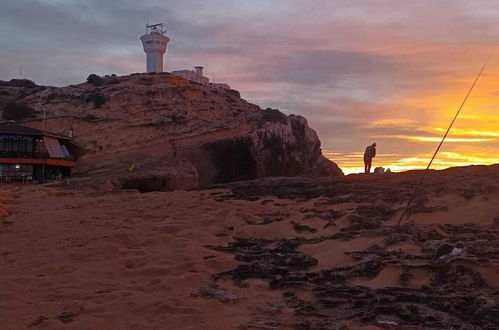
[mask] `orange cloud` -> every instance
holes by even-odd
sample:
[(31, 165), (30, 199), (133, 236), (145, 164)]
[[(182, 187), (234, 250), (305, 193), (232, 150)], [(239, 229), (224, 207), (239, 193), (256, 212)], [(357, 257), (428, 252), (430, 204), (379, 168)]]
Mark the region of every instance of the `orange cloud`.
[[(385, 138), (400, 139), (409, 141), (424, 142), (440, 142), (442, 139), (442, 137), (419, 136), (396, 135), (386, 135), (382, 136), (376, 136), (379, 138)], [(480, 142), (486, 142), (493, 141), (493, 138), (457, 138), (447, 137), (444, 141), (449, 143), (464, 142), (471, 143)]]

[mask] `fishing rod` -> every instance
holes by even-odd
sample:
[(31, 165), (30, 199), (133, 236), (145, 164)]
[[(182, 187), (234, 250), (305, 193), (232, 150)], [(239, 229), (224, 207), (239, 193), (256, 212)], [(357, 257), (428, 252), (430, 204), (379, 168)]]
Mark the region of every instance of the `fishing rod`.
[(429, 163), (424, 171), (422, 176), (418, 184), (414, 190), (405, 207), (403, 212), (400, 217), (396, 225), (399, 226), (405, 216), (409, 217), (408, 210), (422, 185), (430, 167), (454, 124), (458, 117), (467, 100), (484, 70), (496, 49), (497, 45), (493, 47), (493, 48), (484, 63), (462, 102), (449, 126), (438, 146), (435, 151)]

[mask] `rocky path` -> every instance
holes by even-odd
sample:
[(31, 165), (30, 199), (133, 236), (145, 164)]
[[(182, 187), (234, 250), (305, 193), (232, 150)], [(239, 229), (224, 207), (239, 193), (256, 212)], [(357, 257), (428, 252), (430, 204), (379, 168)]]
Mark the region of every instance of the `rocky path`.
[[(499, 325), (499, 242), (499, 207), (494, 203), (498, 190), (497, 181), (489, 181), (476, 173), (489, 167), (468, 171), (466, 176), (449, 172), (435, 173), (433, 181), (411, 210), (411, 221), (400, 226), (394, 225), (401, 211), (402, 202), (410, 191), (410, 178), (402, 176), (386, 178), (358, 178), (330, 180), (299, 181), (272, 179), (262, 181), (258, 187), (244, 183), (231, 184), (232, 193), (224, 198), (255, 200), (263, 195), (291, 196), (314, 206), (302, 209), (303, 217), (300, 222), (291, 222), (296, 232), (309, 232), (313, 235), (264, 239), (258, 237), (236, 238), (226, 246), (209, 246), (215, 250), (230, 253), (242, 264), (232, 270), (216, 274), (215, 280), (231, 279), (237, 287), (247, 287), (247, 280), (263, 279), (270, 288), (281, 293), (281, 298), (267, 303), (248, 325), (256, 328), (335, 329), (344, 327), (356, 328), (363, 324), (383, 327), (394, 326), (446, 329), (496, 329)], [(455, 244), (463, 242), (466, 248), (461, 255), (447, 259), (434, 260), (435, 250), (444, 243)], [(334, 226), (338, 231), (326, 236), (320, 227), (310, 226), (316, 220), (328, 221), (324, 226)], [(474, 218), (466, 218), (470, 212), (463, 212), (455, 204), (465, 205), (464, 210), (478, 209)], [(349, 202), (358, 202), (356, 206), (345, 207)], [(265, 226), (273, 222), (267, 221), (258, 225)], [(423, 221), (417, 221), (422, 217), (430, 218)], [(283, 313), (286, 309), (294, 312)]]

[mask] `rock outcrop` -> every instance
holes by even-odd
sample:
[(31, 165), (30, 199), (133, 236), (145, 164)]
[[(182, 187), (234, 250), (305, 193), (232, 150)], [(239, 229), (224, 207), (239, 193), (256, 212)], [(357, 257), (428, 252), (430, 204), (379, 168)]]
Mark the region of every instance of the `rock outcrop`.
[(202, 185), (252, 179), (273, 176), (308, 176), (313, 177), (343, 175), (337, 165), (324, 157), (321, 152), (319, 139), (304, 117), (293, 115), (287, 116), (277, 110), (271, 109), (264, 110), (242, 99), (237, 91), (231, 90), (227, 91), (195, 83), (163, 72), (163, 74), (136, 74), (120, 77), (112, 76), (100, 77), (93, 75), (84, 83), (60, 88), (35, 85), (25, 80), (14, 80), (10, 82), (0, 82), (0, 108), (3, 120), (15, 120), (31, 127), (42, 129), (42, 118), (45, 111), (45, 130), (65, 134), (72, 131), (75, 141), (90, 151), (79, 162), (76, 173), (83, 178), (91, 178), (97, 183), (101, 179), (111, 180), (115, 186), (127, 187), (140, 186), (142, 190), (164, 190), (196, 187)]

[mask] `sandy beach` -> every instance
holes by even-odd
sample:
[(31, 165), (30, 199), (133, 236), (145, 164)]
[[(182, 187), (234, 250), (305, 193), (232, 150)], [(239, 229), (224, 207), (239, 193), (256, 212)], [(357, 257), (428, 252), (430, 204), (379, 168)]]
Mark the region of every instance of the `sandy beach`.
[[(468, 269), (483, 280), (453, 287), (451, 295), (482, 290), (492, 306), (496, 306), (492, 293), (499, 284), (497, 254), (484, 257), (477, 248), (486, 244), (489, 251), (495, 251), (495, 242), (486, 242), (479, 235), (497, 235), (497, 183), (481, 176), (486, 173), (499, 173), (497, 166), (443, 171), (433, 174), (435, 179), (425, 192), (426, 198), (397, 235), (394, 225), (399, 216), (404, 197), (417, 175), (409, 173), (383, 178), (355, 176), (336, 179), (268, 179), (229, 184), (204, 190), (142, 193), (132, 190), (104, 194), (95, 191), (41, 186), (5, 186), (2, 195), (2, 207), (6, 206), (11, 213), (2, 220), (0, 228), (0, 319), (4, 329), (263, 329), (330, 328), (332, 321), (349, 329), (373, 328), (409, 323), (396, 311), (391, 315), (394, 323), (374, 317), (355, 317), (344, 311), (358, 309), (353, 301), (338, 301), (338, 308), (327, 304), (318, 290), (325, 283), (313, 276), (329, 271), (345, 277), (340, 283), (346, 288), (363, 288), (371, 291), (398, 288), (428, 294), (440, 274), (430, 264), (434, 249), (440, 243), (466, 239), (469, 248), (464, 256), (451, 261), (446, 267)], [(273, 258), (280, 255), (275, 250), (295, 258), (286, 264), (290, 271), (276, 277)], [(434, 317), (444, 324), (452, 324), (459, 316), (451, 310), (434, 307)], [(267, 257), (259, 259), (261, 254), (246, 258), (263, 246)], [(257, 269), (270, 265), (267, 273), (259, 277)], [(376, 267), (364, 268), (373, 258), (379, 263)], [(467, 185), (475, 187), (472, 196), (465, 194)], [(474, 324), (463, 312), (460, 321)], [(454, 178), (464, 176), (465, 180), (456, 185)], [(425, 327), (416, 318), (413, 327)], [(464, 233), (462, 228), (474, 228), (475, 232)], [(240, 267), (253, 264), (243, 273)], [(460, 282), (456, 278), (446, 284)]]

